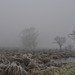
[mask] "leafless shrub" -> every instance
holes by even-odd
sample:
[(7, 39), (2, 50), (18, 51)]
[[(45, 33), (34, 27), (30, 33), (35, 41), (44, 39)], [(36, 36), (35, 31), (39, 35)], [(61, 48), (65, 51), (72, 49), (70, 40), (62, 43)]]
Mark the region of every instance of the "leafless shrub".
[(30, 64), (30, 59), (26, 58), (23, 58), (23, 62), (25, 66), (28, 66), (29, 62)]

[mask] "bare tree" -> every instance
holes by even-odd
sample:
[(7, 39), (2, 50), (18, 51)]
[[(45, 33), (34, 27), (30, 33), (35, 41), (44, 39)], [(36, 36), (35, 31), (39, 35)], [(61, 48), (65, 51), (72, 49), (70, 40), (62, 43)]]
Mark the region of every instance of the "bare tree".
[(69, 37), (73, 40), (75, 41), (75, 31), (74, 29), (70, 35), (69, 33)]
[(22, 41), (23, 44), (26, 49), (32, 49), (37, 47), (37, 39), (38, 33), (34, 27), (29, 27), (31, 28), (25, 29), (23, 30), (22, 33), (21, 37)]
[(60, 37), (58, 36), (54, 38), (55, 42), (53, 43), (57, 43), (59, 45), (60, 49), (61, 51), (62, 49), (62, 47), (65, 42), (66, 44), (66, 38), (64, 37)]

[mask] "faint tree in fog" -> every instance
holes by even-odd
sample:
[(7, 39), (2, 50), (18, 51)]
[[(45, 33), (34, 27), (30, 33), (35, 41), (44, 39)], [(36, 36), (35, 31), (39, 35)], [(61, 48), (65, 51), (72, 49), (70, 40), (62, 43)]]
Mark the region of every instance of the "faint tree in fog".
[(29, 27), (31, 28), (25, 29), (22, 31), (22, 37), (21, 35), (22, 42), (25, 48), (28, 49), (33, 49), (37, 47), (37, 39), (38, 33), (34, 27)]
[(70, 35), (69, 33), (69, 37), (73, 40), (75, 41), (75, 31), (74, 29)]
[(70, 44), (67, 46), (67, 49), (71, 51), (72, 49), (73, 51), (73, 46), (74, 45)]
[(54, 43), (58, 44), (60, 48), (60, 50), (62, 50), (62, 46), (63, 46), (65, 42), (66, 44), (66, 38), (64, 37), (60, 37), (58, 36), (54, 38), (55, 42)]

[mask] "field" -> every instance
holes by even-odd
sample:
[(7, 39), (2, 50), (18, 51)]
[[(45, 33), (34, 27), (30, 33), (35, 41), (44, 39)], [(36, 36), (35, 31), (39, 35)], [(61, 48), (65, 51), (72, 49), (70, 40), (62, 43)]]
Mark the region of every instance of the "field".
[(74, 58), (75, 58), (75, 51), (69, 51), (65, 50), (61, 51), (57, 50), (47, 49), (31, 50), (17, 49), (13, 49), (7, 48), (9, 49), (0, 49), (0, 75), (75, 75), (75, 62), (56, 62), (52, 60), (55, 60), (64, 58), (68, 59), (69, 57)]

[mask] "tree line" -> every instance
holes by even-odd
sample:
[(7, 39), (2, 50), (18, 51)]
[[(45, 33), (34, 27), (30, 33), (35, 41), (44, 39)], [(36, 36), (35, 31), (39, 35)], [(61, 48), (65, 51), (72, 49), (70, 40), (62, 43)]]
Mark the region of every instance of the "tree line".
[[(21, 33), (21, 38), (22, 44), (23, 44), (25, 49), (35, 49), (36, 48), (38, 43), (37, 40), (39, 34), (37, 30), (33, 27), (29, 27), (31, 28), (24, 29)], [(54, 38), (54, 43), (58, 44), (60, 50), (62, 50), (63, 45), (66, 43), (66, 38), (65, 37), (57, 36)], [(70, 35), (69, 33), (69, 38), (70, 38), (75, 41), (75, 31), (74, 29)], [(70, 45), (67, 47), (71, 49), (72, 47), (72, 45)]]

